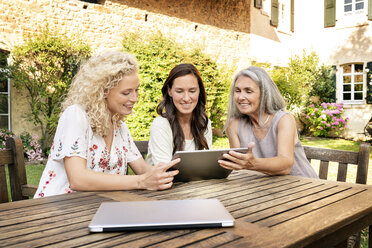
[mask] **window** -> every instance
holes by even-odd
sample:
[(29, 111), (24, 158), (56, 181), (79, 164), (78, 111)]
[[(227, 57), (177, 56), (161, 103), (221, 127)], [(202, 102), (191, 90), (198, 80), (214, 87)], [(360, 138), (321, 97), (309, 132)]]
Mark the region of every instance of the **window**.
[(344, 14), (347, 15), (357, 14), (364, 13), (365, 6), (364, 5), (364, 0), (344, 0)]
[(7, 54), (4, 52), (0, 52), (0, 129), (3, 129), (10, 130), (10, 117), (9, 112), (10, 114), (10, 99), (9, 80), (6, 74), (6, 70), (5, 68), (7, 65)]
[(285, 32), (289, 32), (290, 30), (291, 15), (290, 0), (281, 0), (279, 3), (279, 26), (278, 24), (279, 29)]
[(341, 65), (342, 71), (342, 101), (344, 102), (353, 103), (351, 102), (359, 103), (363, 102), (364, 96), (364, 87), (363, 89), (364, 81), (364, 64), (360, 63), (362, 64), (346, 64), (342, 66)]
[[(281, 31), (286, 33), (293, 32), (294, 30), (294, 0), (272, 0), (271, 3), (271, 18), (270, 23)], [(264, 3), (265, 5), (265, 0)]]

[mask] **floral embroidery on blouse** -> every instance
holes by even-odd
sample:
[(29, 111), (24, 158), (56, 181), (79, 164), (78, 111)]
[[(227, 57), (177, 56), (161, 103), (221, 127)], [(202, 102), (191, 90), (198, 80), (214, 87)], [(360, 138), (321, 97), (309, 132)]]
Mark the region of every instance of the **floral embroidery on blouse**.
[(65, 188), (65, 193), (70, 193), (75, 192), (70, 188), (70, 184), (68, 188)]
[(43, 185), (43, 186), (39, 194), (37, 194), (41, 197), (44, 197), (44, 193), (43, 192), (48, 184), (50, 183), (52, 179), (56, 177), (56, 175), (54, 171), (52, 170), (53, 171), (48, 171), (49, 177), (49, 179), (45, 181), (45, 185)]
[[(62, 142), (59, 138), (59, 145), (57, 150), (56, 157), (58, 157), (62, 154), (60, 153), (62, 150)], [(54, 149), (54, 146), (53, 147)]]
[(92, 169), (92, 171), (95, 167), (96, 166), (95, 159), (96, 149), (97, 151), (98, 147), (96, 144), (93, 144), (92, 147), (89, 148), (89, 151), (92, 153), (90, 154), (91, 164), (90, 169)]
[(78, 144), (79, 142), (78, 143), (79, 138), (78, 138), (71, 147), (72, 151), (72, 152), (69, 153), (72, 154), (80, 154), (80, 152), (76, 150), (80, 149), (79, 148)]
[(109, 161), (110, 163), (110, 155), (106, 147), (105, 148), (102, 152), (101, 157), (99, 163), (98, 163), (100, 168), (102, 168), (102, 172), (104, 172), (106, 170), (110, 170)]
[[(125, 167), (124, 174), (127, 175), (127, 160), (125, 154), (127, 153), (125, 153), (123, 154), (121, 150), (119, 148), (115, 147), (116, 152), (118, 160), (117, 164), (115, 165), (114, 166), (112, 169), (116, 169), (116, 174), (120, 174), (121, 169), (123, 166), (124, 165)], [(126, 152), (127, 152), (127, 149), (126, 151), (125, 146), (123, 146), (123, 150)], [(123, 158), (124, 156), (124, 160), (123, 162)]]

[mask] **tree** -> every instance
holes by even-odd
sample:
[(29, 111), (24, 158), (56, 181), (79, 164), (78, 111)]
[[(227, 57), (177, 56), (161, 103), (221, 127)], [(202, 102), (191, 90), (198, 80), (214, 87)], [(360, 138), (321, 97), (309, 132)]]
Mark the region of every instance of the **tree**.
[(63, 34), (51, 31), (48, 27), (44, 27), (41, 33), (32, 36), (25, 37), (25, 43), (14, 48), (11, 53), (12, 62), (9, 66), (11, 81), (15, 87), (25, 93), (31, 110), (28, 119), (41, 128), (42, 137), (41, 141), (43, 152), (50, 146), (57, 125), (60, 112), (60, 105), (64, 98), (65, 93), (68, 89), (73, 76), (76, 72), (81, 61), (90, 55), (90, 47), (81, 40), (72, 39)]

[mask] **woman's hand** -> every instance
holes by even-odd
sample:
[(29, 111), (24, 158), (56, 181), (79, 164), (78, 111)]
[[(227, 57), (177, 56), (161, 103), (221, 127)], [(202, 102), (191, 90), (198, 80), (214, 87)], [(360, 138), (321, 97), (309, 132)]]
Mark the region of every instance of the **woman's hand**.
[(224, 168), (231, 170), (240, 170), (245, 169), (254, 170), (254, 162), (256, 158), (254, 156), (252, 150), (254, 146), (254, 142), (252, 142), (248, 144), (248, 151), (247, 153), (243, 153), (232, 151), (228, 152), (230, 153), (223, 154), (223, 158), (227, 159), (225, 160), (218, 160), (219, 165)]
[(180, 172), (177, 170), (166, 171), (170, 168), (181, 161), (181, 160), (182, 159), (178, 158), (174, 160), (173, 160), (168, 163), (160, 163), (151, 167), (146, 173), (139, 175), (139, 179), (138, 183), (140, 188), (151, 190), (162, 190), (167, 189), (171, 187), (173, 183), (174, 176), (178, 174)]

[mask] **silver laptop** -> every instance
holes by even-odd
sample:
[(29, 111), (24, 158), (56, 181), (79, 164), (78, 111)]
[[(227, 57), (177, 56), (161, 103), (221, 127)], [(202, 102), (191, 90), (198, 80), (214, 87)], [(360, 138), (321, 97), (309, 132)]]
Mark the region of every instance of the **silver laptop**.
[(90, 232), (128, 231), (144, 230), (163, 229), (198, 228), (223, 227), (229, 227), (234, 225), (234, 219), (218, 199), (195, 199), (191, 200), (169, 200), (147, 201), (117, 202), (103, 202), (100, 206), (93, 218), (88, 227)]
[(233, 148), (229, 149), (207, 150), (185, 151), (178, 151), (174, 154), (173, 159), (177, 158), (181, 158), (181, 162), (177, 164), (170, 169), (179, 169), (179, 174), (175, 176), (175, 181), (181, 181), (185, 182), (193, 180), (213, 179), (217, 179), (226, 178), (231, 172), (231, 170), (226, 169), (220, 166), (217, 161), (222, 158), (223, 154), (231, 150), (244, 153), (248, 152), (248, 148)]

